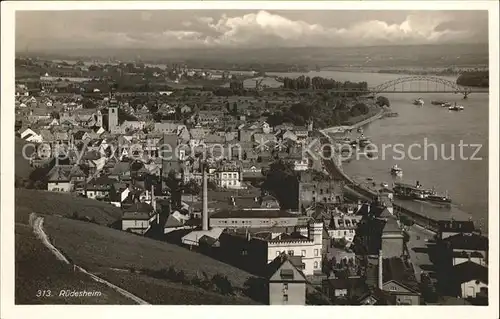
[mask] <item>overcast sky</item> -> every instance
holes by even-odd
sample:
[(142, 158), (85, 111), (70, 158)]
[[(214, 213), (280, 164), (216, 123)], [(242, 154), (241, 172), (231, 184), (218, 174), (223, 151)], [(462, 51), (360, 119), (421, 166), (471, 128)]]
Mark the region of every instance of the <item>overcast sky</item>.
[(16, 12), (16, 49), (21, 50), (66, 49), (83, 48), (150, 48), (154, 49), (204, 47), (262, 47), (285, 46), (320, 46), (333, 47), (390, 44), (472, 43), (476, 42), (488, 43), (488, 11), (289, 11), (267, 11), (159, 10), (153, 11), (24, 11)]

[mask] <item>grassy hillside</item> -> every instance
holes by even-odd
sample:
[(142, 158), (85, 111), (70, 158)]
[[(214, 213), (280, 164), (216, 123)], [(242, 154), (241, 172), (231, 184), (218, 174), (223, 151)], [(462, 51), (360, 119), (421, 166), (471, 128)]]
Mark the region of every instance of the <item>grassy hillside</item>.
[[(52, 243), (65, 254), (68, 260), (154, 304), (255, 304), (256, 302), (240, 294), (233, 296), (223, 295), (196, 285), (176, 283), (165, 279), (152, 277), (151, 272), (172, 268), (184, 272), (187, 278), (211, 278), (217, 274), (226, 276), (234, 288), (243, 287), (250, 274), (206, 256), (175, 245), (112, 229), (105, 226), (120, 218), (121, 210), (108, 204), (85, 198), (81, 198), (66, 194), (24, 189), (16, 189), (15, 195), (16, 205), (16, 294), (18, 303), (96, 303), (118, 304), (129, 302), (111, 295), (98, 302), (96, 298), (78, 301), (55, 297), (49, 300), (40, 300), (33, 296), (33, 290), (40, 286), (55, 292), (67, 287), (78, 290), (99, 290), (104, 294), (105, 287), (91, 281), (91, 285), (82, 274), (73, 274), (71, 268), (56, 260), (34, 235), (28, 225), (30, 213), (34, 212), (45, 215), (44, 227)], [(101, 225), (65, 218), (72, 216), (75, 211), (80, 217), (87, 216), (94, 219)], [(72, 283), (79, 280), (80, 286)]]
[[(22, 155), (22, 151), (23, 147), (26, 143), (25, 141), (18, 137), (15, 137), (15, 177), (18, 178), (23, 178), (28, 179), (29, 176), (33, 169), (30, 165), (28, 160)], [(31, 152), (33, 148), (31, 148), (26, 152)]]
[(45, 219), (44, 227), (51, 240), (66, 256), (69, 260), (123, 288), (143, 299), (154, 304), (257, 304), (253, 300), (240, 294), (233, 296), (224, 295), (190, 284), (177, 283), (164, 279), (156, 278), (146, 274), (151, 272), (173, 267), (177, 270), (182, 270), (187, 278), (202, 277), (212, 278), (216, 273), (226, 276), (234, 288), (242, 288), (247, 279), (253, 277), (249, 273), (206, 256), (175, 245), (116, 230), (103, 226), (55, 216), (50, 216)]
[(15, 218), (16, 222), (23, 222), (27, 224), (30, 213), (35, 212), (39, 214), (50, 215), (57, 215), (70, 217), (76, 212), (79, 217), (84, 217), (95, 218), (97, 223), (105, 225), (112, 223), (121, 218), (122, 213), (120, 209), (110, 204), (90, 199), (75, 196), (68, 194), (17, 188), (15, 191)]
[(241, 296), (227, 296), (205, 290), (198, 287), (184, 285), (163, 280), (157, 279), (136, 273), (113, 271), (102, 272), (101, 275), (111, 282), (127, 290), (132, 292), (141, 298), (153, 304), (170, 305), (252, 305), (258, 303), (248, 298)]
[[(37, 239), (29, 225), (16, 224), (15, 231), (15, 304), (22, 304), (134, 304), (134, 302), (123, 296), (114, 290), (94, 281), (83, 273), (73, 271), (72, 267), (57, 260), (53, 254)], [(61, 290), (66, 290), (68, 289), (79, 291), (99, 291), (103, 295), (92, 297), (69, 297), (59, 296)], [(38, 290), (45, 290), (47, 295), (50, 289), (50, 296), (42, 297), (37, 297)]]
[(187, 276), (202, 276), (203, 271), (210, 277), (218, 273), (227, 276), (233, 286), (242, 287), (244, 283), (251, 275), (244, 271), (206, 256), (172, 244), (151, 239), (112, 229), (104, 226), (53, 216), (49, 216), (45, 222), (45, 229), (58, 248), (76, 263), (91, 270), (100, 271), (112, 268), (131, 269), (139, 270), (143, 269), (156, 270), (167, 268), (171, 266), (184, 271)]

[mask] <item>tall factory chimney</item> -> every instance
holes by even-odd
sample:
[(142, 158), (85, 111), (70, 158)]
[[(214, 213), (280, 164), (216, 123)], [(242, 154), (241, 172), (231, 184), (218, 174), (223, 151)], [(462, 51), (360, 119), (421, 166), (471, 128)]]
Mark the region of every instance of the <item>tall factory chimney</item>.
[(208, 178), (205, 165), (203, 163), (202, 168), (203, 183), (202, 188), (203, 195), (202, 202), (202, 210), (203, 208), (202, 215), (202, 228), (204, 231), (208, 230), (209, 225), (208, 208), (208, 193), (207, 178)]
[(379, 251), (378, 268), (378, 288), (382, 290), (383, 288), (383, 255), (382, 250)]

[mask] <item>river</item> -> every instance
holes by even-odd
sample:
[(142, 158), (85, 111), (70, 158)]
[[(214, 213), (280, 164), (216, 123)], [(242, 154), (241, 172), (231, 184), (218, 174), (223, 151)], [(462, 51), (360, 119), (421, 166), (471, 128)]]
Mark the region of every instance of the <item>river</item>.
[[(363, 156), (343, 165), (347, 174), (359, 178), (371, 177), (380, 182), (384, 181), (391, 184), (393, 180), (389, 169), (397, 163), (404, 171), (401, 181), (411, 183), (418, 181), (427, 188), (435, 187), (438, 192), (448, 192), (455, 204), (472, 215), (476, 223), (486, 232), (488, 227), (488, 139), (489, 99), (486, 93), (471, 94), (467, 100), (463, 100), (461, 95), (450, 93), (408, 94), (382, 94), (390, 99), (392, 111), (399, 113), (399, 117), (377, 120), (364, 127), (364, 133), (380, 151), (372, 160)], [(359, 82), (365, 80), (370, 88), (405, 75), (327, 71), (321, 71), (304, 74), (310, 77), (318, 76), (343, 81)], [(466, 109), (460, 113), (430, 104), (431, 100), (444, 100), (463, 105)], [(387, 146), (401, 144), (399, 151), (404, 149), (407, 156), (399, 161), (400, 154), (389, 148), (382, 154), (382, 143)], [(464, 144), (477, 144), (483, 146), (474, 157), (482, 160), (470, 160), (477, 146), (463, 146), (463, 161), (460, 157), (460, 141)], [(425, 106), (413, 106), (412, 101), (419, 97), (424, 98)], [(427, 158), (424, 157), (425, 138), (428, 145), (436, 144), (437, 152), (431, 145), (427, 147)], [(269, 74), (293, 77), (303, 75), (298, 73), (281, 74)], [(267, 79), (262, 83), (275, 86), (272, 79)], [(455, 160), (446, 160), (452, 155), (452, 146), (455, 150)], [(414, 159), (409, 158), (409, 147), (414, 144), (411, 153)], [(454, 77), (442, 77), (454, 81)], [(354, 137), (359, 133), (353, 133)]]

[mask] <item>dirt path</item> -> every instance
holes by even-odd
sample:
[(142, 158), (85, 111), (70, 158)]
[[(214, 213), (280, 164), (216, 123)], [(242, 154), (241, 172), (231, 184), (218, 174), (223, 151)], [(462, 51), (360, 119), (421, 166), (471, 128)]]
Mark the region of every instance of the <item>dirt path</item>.
[[(43, 229), (43, 224), (44, 220), (43, 217), (36, 216), (36, 214), (30, 214), (30, 224), (32, 225), (34, 233), (51, 252), (55, 255), (57, 259), (67, 264), (71, 264), (65, 256), (53, 245), (51, 243), (47, 235)], [(84, 273), (91, 277), (95, 281), (106, 285), (126, 297), (134, 301), (139, 304), (146, 305), (150, 304), (145, 301), (129, 292), (99, 277), (91, 273), (79, 266), (75, 264), (73, 264), (74, 269)]]

